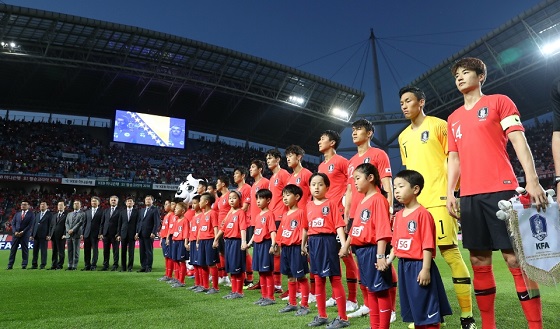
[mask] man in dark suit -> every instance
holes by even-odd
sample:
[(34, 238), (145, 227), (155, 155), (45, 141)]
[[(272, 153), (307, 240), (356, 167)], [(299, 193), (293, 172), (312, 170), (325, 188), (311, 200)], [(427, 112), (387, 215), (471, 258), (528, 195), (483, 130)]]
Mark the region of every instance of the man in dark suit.
[(29, 203), (26, 201), (21, 201), (21, 210), (15, 214), (12, 220), (12, 229), (13, 235), (12, 242), (7, 269), (11, 270), (15, 261), (16, 252), (21, 245), (22, 252), (22, 269), (26, 269), (28, 262), (28, 243), (34, 224), (34, 216), (33, 212), (29, 210)]
[(65, 248), (66, 244), (65, 229), (65, 225), (67, 213), (65, 211), (65, 205), (63, 201), (58, 202), (57, 209), (57, 213), (53, 217), (51, 225), (50, 232), (52, 248), (52, 264), (50, 270), (59, 270), (63, 268), (65, 257)]
[(121, 226), (121, 211), (117, 208), (118, 204), (118, 197), (114, 195), (110, 197), (110, 207), (104, 210), (101, 222), (101, 230), (103, 242), (103, 254), (104, 258), (102, 271), (107, 271), (109, 267), (109, 260), (111, 248), (112, 246), (113, 254), (113, 263), (111, 271), (115, 271), (118, 269), (119, 257), (119, 244), (120, 238), (119, 238)]
[[(131, 272), (134, 264), (135, 242), (134, 236), (135, 236), (138, 219), (138, 210), (134, 208), (134, 200), (131, 196), (126, 199), (126, 207), (121, 214), (121, 228), (120, 232), (121, 250), (121, 271), (126, 271)], [(128, 256), (128, 263), (127, 260), (127, 254)]]
[(135, 239), (140, 241), (140, 254), (141, 268), (138, 272), (152, 272), (153, 256), (153, 241), (159, 229), (161, 219), (159, 211), (153, 204), (154, 198), (150, 195), (145, 196), (145, 207), (139, 211), (139, 217), (136, 232)]
[(82, 229), (83, 222), (85, 221), (85, 214), (81, 210), (81, 201), (75, 200), (73, 203), (73, 212), (68, 214), (67, 213), (65, 225), (66, 229), (66, 236), (68, 248), (68, 266), (67, 270), (76, 270), (79, 259), (80, 251), (80, 245)]
[(38, 260), (39, 250), (41, 253), (41, 258), (40, 269), (44, 269), (46, 265), (47, 259), (47, 253), (48, 241), (51, 240), (50, 231), (52, 220), (52, 213), (48, 209), (48, 204), (44, 201), (40, 203), (40, 210), (35, 216), (35, 222), (31, 239), (34, 241), (33, 250), (32, 267), (29, 269), (38, 269)]
[[(81, 271), (95, 271), (96, 269), (98, 257), (98, 244), (100, 232), (100, 225), (103, 214), (102, 210), (99, 206), (100, 202), (100, 198), (94, 195), (91, 199), (91, 208), (85, 211), (85, 220), (83, 228), (83, 234), (82, 238), (84, 242), (84, 258), (85, 266)], [(93, 251), (93, 257), (91, 256)]]

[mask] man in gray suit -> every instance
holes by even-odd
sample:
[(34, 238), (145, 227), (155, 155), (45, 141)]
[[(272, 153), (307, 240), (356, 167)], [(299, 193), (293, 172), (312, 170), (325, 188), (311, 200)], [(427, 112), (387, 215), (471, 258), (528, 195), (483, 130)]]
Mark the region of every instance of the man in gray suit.
[(43, 201), (39, 205), (40, 210), (35, 216), (35, 223), (33, 228), (33, 232), (31, 236), (32, 240), (34, 241), (33, 250), (32, 266), (30, 269), (38, 269), (38, 261), (39, 251), (41, 254), (41, 258), (40, 269), (44, 269), (46, 265), (47, 259), (47, 252), (48, 242), (51, 238), (50, 233), (50, 229), (52, 222), (52, 213), (48, 209), (47, 203)]
[(68, 266), (67, 270), (76, 270), (79, 259), (80, 251), (80, 241), (82, 226), (85, 219), (85, 214), (81, 210), (81, 201), (75, 200), (73, 203), (73, 212), (68, 214), (66, 218), (66, 232), (68, 255)]

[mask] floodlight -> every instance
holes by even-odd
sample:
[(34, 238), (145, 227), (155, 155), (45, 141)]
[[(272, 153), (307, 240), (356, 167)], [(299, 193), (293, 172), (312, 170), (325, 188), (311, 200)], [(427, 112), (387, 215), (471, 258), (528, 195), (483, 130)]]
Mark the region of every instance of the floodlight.
[(336, 117), (343, 120), (348, 121), (350, 116), (348, 112), (348, 111), (342, 109), (337, 107), (336, 107), (332, 109), (332, 114)]
[(559, 51), (560, 53), (560, 39), (558, 39), (543, 45), (540, 50), (541, 50), (541, 53), (546, 56), (551, 56), (557, 54)]
[(303, 97), (294, 95), (289, 96), (289, 97), (287, 101), (295, 105), (301, 106), (305, 103), (305, 99)]

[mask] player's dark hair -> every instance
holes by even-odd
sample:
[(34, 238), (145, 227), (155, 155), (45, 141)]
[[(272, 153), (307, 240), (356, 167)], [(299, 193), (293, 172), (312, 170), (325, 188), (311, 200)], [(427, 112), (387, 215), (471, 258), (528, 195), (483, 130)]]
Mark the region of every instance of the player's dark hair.
[(154, 201), (155, 201), (154, 197), (151, 195), (146, 195), (145, 198), (151, 198), (153, 202)]
[(424, 186), (424, 179), (422, 175), (418, 172), (414, 170), (403, 170), (396, 175), (395, 178), (400, 178), (408, 182), (411, 186), (411, 187), (418, 186), (419, 190), (418, 194), (419, 196)]
[(185, 213), (188, 209), (188, 205), (184, 202), (177, 202), (176, 204), (176, 208), (177, 206), (183, 209)]
[(206, 189), (208, 186), (208, 182), (205, 180), (200, 179), (199, 181), (199, 185), (203, 185)]
[(207, 188), (210, 187), (212, 187), (215, 191), (216, 189), (216, 182), (212, 181), (210, 182), (208, 182)]
[(297, 156), (301, 155), (302, 156), (306, 155), (305, 154), (305, 151), (300, 146), (296, 145), (290, 145), (285, 149), (285, 153), (286, 157), (288, 154), (294, 154)]
[(426, 100), (426, 97), (424, 91), (419, 88), (415, 86), (405, 86), (399, 90), (399, 98), (402, 97), (403, 94), (407, 93), (411, 93), (415, 95), (418, 101), (422, 99)]
[(365, 119), (360, 119), (352, 123), (352, 128), (358, 129), (360, 128), (364, 128), (367, 132), (372, 131), (373, 134), (374, 132), (374, 127), (371, 122)]
[(217, 177), (217, 180), (219, 180), (226, 186), (224, 187), (229, 187), (229, 182), (230, 182), (228, 177), (224, 175), (221, 175)]
[(484, 62), (477, 58), (470, 57), (466, 57), (456, 61), (451, 68), (451, 73), (454, 78), (459, 68), (463, 68), (469, 70), (475, 71), (476, 75), (484, 74), (484, 79), (481, 84), (484, 84), (487, 76), (487, 68)]
[(260, 189), (256, 192), (256, 196), (257, 200), (258, 198), (271, 199), (272, 197), (272, 192), (268, 189)]
[(283, 188), (282, 193), (289, 193), (295, 195), (299, 195), (300, 197), (300, 199), (303, 195), (303, 190), (298, 186), (294, 184), (288, 184)]
[(318, 176), (322, 177), (324, 182), (326, 186), (326, 187), (330, 187), (330, 181), (327, 175), (323, 173), (321, 173), (315, 172), (317, 173), (313, 173), (309, 180), (309, 183), (311, 186), (311, 182), (314, 177)]
[(335, 142), (334, 147), (335, 151), (337, 149), (340, 143), (341, 139), (340, 135), (337, 131), (331, 130), (326, 130), (320, 135), (323, 136), (327, 136), (329, 139), (330, 140)]
[(270, 149), (265, 153), (265, 157), (269, 155), (277, 159), (280, 159), (282, 157), (280, 152), (279, 150), (275, 148), (276, 149)]
[(194, 201), (195, 200), (200, 201), (201, 197), (201, 195), (196, 195), (192, 197), (192, 201)]
[(379, 173), (376, 167), (370, 163), (363, 163), (356, 167), (355, 172), (359, 172), (367, 176), (372, 175), (373, 175), (374, 178), (373, 183), (384, 197), (387, 197), (388, 193), (384, 190), (381, 184), (381, 181)]
[(228, 197), (233, 193), (234, 194), (238, 197), (238, 202), (239, 200), (238, 206), (241, 207), (242, 203), (242, 196), (240, 192), (236, 190), (230, 190)]
[(240, 167), (235, 167), (234, 172), (235, 174), (235, 171), (239, 171), (240, 172), (242, 176), (247, 176), (247, 171), (244, 167), (238, 166)]
[(215, 201), (215, 197), (212, 194), (208, 192), (205, 192), (200, 195), (202, 201), (202, 198), (206, 199), (209, 203), (210, 207)]
[(263, 161), (262, 160), (254, 159), (251, 162), (251, 164), (253, 164), (259, 169), (264, 170), (264, 165), (265, 165)]
[(131, 196), (129, 196), (125, 198), (125, 201), (131, 200), (134, 201), (135, 199)]

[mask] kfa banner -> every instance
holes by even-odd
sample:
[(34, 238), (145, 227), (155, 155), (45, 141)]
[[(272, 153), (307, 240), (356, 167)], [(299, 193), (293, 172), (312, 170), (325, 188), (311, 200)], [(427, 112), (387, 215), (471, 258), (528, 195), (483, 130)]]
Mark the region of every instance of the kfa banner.
[(520, 263), (530, 279), (545, 284), (556, 284), (560, 283), (560, 218), (557, 202), (550, 203), (544, 212), (538, 212), (534, 206), (525, 209), (519, 202), (512, 202), (513, 209), (509, 227)]
[(96, 181), (94, 180), (96, 179), (76, 178), (62, 178), (62, 184), (69, 185), (91, 186), (95, 186)]
[(177, 184), (158, 184), (154, 183), (152, 187), (152, 189), (157, 190), (173, 191), (177, 191), (179, 185)]

